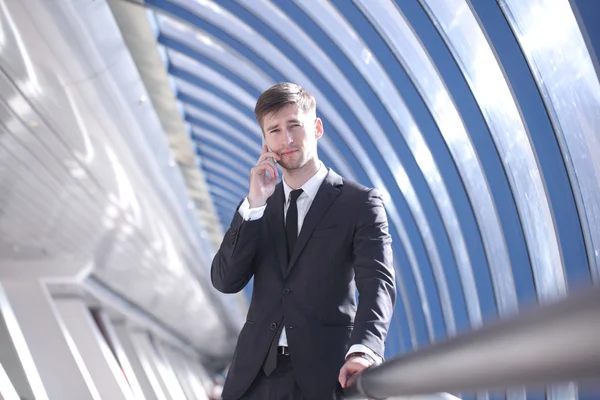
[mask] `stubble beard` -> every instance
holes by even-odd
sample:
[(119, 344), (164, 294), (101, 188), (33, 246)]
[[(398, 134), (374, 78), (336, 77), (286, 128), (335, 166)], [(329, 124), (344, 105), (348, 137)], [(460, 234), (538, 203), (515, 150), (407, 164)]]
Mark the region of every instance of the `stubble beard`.
[(280, 166), (285, 170), (292, 172), (302, 169), (308, 162), (311, 158), (309, 154), (301, 154), (301, 156), (299, 159), (295, 160), (286, 161), (282, 160), (279, 161)]

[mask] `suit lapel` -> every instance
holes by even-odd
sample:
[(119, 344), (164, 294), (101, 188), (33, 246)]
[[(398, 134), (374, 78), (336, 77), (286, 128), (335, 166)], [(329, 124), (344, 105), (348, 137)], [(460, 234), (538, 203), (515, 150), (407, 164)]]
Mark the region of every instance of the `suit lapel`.
[(305, 218), (297, 241), (295, 245), (293, 253), (290, 259), (290, 263), (287, 269), (284, 273), (284, 277), (289, 274), (307, 243), (315, 228), (322, 217), (341, 192), (339, 188), (343, 183), (342, 178), (329, 168), (328, 174), (319, 189)]
[(276, 250), (278, 262), (284, 276), (287, 265), (287, 249), (284, 220), (284, 203), (285, 197), (282, 183), (280, 182), (276, 187), (274, 194), (267, 200), (266, 214), (268, 219), (268, 224), (273, 240), (273, 245)]

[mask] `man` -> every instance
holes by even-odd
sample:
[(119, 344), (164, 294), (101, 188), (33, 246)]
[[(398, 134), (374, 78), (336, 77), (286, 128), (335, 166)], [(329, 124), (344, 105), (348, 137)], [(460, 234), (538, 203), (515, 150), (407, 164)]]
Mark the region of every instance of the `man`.
[[(337, 389), (351, 385), (362, 371), (381, 360), (395, 301), (395, 279), (392, 264), (391, 239), (382, 200), (377, 191), (346, 180), (322, 164), (317, 155), (317, 141), (323, 134), (323, 123), (316, 115), (315, 98), (297, 84), (281, 83), (265, 91), (256, 102), (255, 113), (266, 143), (256, 165), (250, 172), (250, 187), (248, 195), (238, 209), (212, 264), (211, 277), (214, 288), (225, 293), (237, 293), (254, 277), (253, 294), (245, 325), (241, 331), (222, 395), (225, 400), (242, 399), (264, 400), (295, 399), (321, 400), (334, 398)], [(278, 184), (277, 162), (283, 171), (283, 181)], [(356, 288), (359, 293), (358, 307), (356, 303)]]

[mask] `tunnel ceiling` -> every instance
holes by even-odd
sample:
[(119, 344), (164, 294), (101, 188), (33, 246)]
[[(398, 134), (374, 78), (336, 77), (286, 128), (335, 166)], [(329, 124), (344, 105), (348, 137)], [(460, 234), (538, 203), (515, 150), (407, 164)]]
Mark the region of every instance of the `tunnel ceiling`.
[(599, 36), (587, 29), (592, 25), (590, 13), (574, 8), (580, 3), (598, 10), (592, 3), (542, 0), (523, 1), (407, 0), (387, 1), (359, 0), (237, 0), (145, 0), (149, 16), (177, 98), (222, 226), (225, 231), (236, 207), (248, 191), (248, 174), (261, 150), (261, 132), (252, 112), (259, 93), (281, 80), (300, 84), (314, 95), (326, 130), (318, 151), (324, 163), (346, 177), (380, 189), (385, 194), (399, 280), (399, 301), (387, 348), (390, 355), (405, 352), (516, 312), (523, 304), (552, 301), (572, 288), (598, 281), (600, 266), (600, 147), (598, 132), (600, 124), (600, 91), (594, 55)]

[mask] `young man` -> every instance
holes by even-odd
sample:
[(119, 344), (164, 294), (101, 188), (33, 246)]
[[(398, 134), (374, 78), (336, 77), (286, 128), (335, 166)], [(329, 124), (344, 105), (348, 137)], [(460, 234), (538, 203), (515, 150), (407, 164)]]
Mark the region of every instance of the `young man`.
[[(265, 91), (256, 102), (255, 113), (266, 142), (256, 165), (251, 171), (249, 194), (240, 206), (213, 261), (211, 275), (213, 286), (223, 293), (239, 293), (254, 275), (253, 294), (246, 321), (240, 335), (222, 395), (225, 400), (242, 399), (270, 400), (289, 399), (333, 399), (337, 390), (350, 385), (363, 370), (381, 361), (395, 301), (395, 278), (392, 263), (391, 239), (382, 200), (377, 191), (344, 179), (323, 165), (317, 154), (317, 141), (323, 134), (323, 123), (316, 115), (315, 98), (297, 84), (281, 83)], [(283, 171), (283, 181), (278, 184), (277, 162)], [(360, 294), (357, 306), (355, 295), (356, 288)]]

